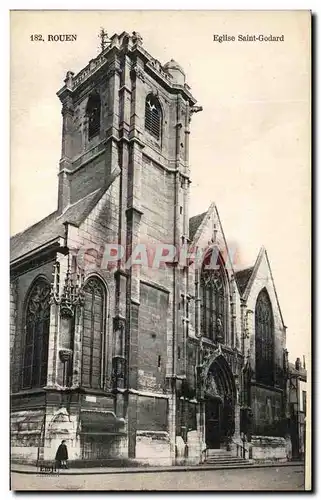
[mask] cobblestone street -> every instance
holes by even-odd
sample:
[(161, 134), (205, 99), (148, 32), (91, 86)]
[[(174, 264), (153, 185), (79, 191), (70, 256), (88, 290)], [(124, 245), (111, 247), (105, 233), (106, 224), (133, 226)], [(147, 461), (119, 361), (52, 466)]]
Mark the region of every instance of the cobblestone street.
[(285, 467), (272, 467), (224, 470), (200, 470), (163, 472), (102, 474), (70, 475), (50, 476), (33, 474), (11, 473), (12, 480), (11, 489), (16, 490), (136, 490), (177, 490), (181, 491), (196, 490), (231, 490), (235, 491), (244, 490), (284, 490), (293, 491), (304, 490), (304, 466), (287, 466)]

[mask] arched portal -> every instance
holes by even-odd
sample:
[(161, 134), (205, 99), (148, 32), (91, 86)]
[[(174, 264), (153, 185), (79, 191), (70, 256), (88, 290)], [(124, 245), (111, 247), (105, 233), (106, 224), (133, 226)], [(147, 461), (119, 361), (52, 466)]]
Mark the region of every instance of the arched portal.
[(234, 434), (235, 428), (235, 413), (236, 389), (232, 371), (223, 355), (220, 355), (212, 362), (208, 370), (204, 388), (205, 404), (205, 433), (206, 447), (212, 449), (219, 448)]

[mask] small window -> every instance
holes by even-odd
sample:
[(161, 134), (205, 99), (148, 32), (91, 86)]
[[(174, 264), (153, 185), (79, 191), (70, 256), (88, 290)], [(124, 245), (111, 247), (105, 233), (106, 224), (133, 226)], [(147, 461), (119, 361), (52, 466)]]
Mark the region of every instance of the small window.
[(161, 132), (161, 125), (162, 121), (161, 110), (159, 102), (157, 98), (152, 95), (148, 95), (146, 99), (145, 106), (145, 128), (152, 136), (158, 140), (160, 140)]
[(306, 404), (307, 400), (306, 393), (307, 395), (306, 391), (302, 391), (302, 410), (305, 416), (306, 414)]
[(89, 140), (95, 136), (99, 134), (100, 130), (101, 106), (100, 96), (96, 93), (89, 97), (86, 110), (86, 114), (88, 118), (88, 138)]

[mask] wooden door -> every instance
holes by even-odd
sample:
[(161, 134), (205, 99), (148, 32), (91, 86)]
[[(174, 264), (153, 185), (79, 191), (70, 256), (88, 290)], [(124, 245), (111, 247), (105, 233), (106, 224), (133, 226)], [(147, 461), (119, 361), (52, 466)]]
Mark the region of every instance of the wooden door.
[(207, 448), (212, 449), (220, 449), (221, 433), (221, 404), (220, 400), (216, 399), (209, 399), (206, 403), (206, 442)]

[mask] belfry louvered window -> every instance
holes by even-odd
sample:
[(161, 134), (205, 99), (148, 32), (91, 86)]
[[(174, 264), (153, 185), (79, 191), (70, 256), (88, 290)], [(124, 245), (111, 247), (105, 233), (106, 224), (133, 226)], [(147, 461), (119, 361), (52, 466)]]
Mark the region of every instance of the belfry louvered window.
[(145, 128), (152, 136), (158, 140), (160, 139), (161, 135), (162, 116), (161, 111), (160, 105), (158, 99), (152, 95), (148, 95), (145, 102)]
[(89, 97), (86, 110), (86, 114), (88, 118), (88, 140), (100, 133), (101, 106), (101, 101), (99, 96), (96, 92)]
[(258, 296), (255, 311), (255, 337), (256, 359), (256, 379), (257, 381), (267, 385), (273, 385), (274, 377), (274, 328), (273, 315), (271, 303), (266, 289), (263, 289)]
[(24, 355), (22, 384), (23, 388), (33, 388), (45, 386), (47, 382), (48, 346), (49, 337), (50, 315), (50, 284), (43, 278), (38, 278), (32, 286), (27, 303), (26, 312)]
[(82, 385), (86, 387), (98, 389), (102, 387), (103, 381), (103, 370), (105, 351), (105, 327), (106, 295), (103, 283), (97, 277), (92, 277), (87, 282), (84, 288), (85, 299), (84, 304), (84, 321), (82, 343)]

